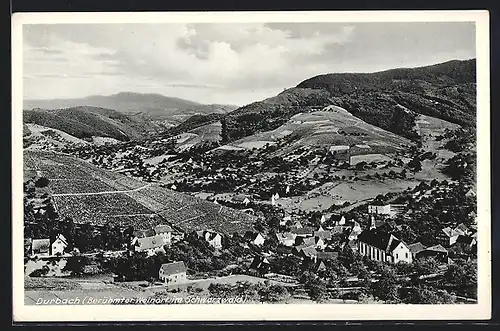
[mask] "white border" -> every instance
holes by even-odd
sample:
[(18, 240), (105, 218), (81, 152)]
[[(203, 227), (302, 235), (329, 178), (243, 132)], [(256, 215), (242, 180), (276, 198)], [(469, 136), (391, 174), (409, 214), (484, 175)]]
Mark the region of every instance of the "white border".
[[(323, 11), (319, 12), (309, 11), (305, 12), (166, 12), (91, 13), (15, 13), (12, 18), (12, 106), (12, 139), (13, 255), (13, 320), (17, 322), (42, 321), (66, 322), (71, 321), (186, 321), (311, 320), (468, 320), (489, 319), (491, 315), (491, 232), (490, 189), (489, 60), (489, 11), (483, 11)], [(220, 23), (263, 22), (412, 22), (427, 22), (431, 21), (452, 22), (467, 21), (476, 23), (477, 85), (477, 141), (478, 169), (477, 173), (478, 225), (478, 305), (338, 305), (316, 304), (280, 305), (274, 304), (234, 305), (101, 306), (24, 306), (23, 244), (22, 187), (23, 170), (22, 163), (22, 87), (22, 28), (22, 24), (94, 23), (169, 23), (216, 22)]]

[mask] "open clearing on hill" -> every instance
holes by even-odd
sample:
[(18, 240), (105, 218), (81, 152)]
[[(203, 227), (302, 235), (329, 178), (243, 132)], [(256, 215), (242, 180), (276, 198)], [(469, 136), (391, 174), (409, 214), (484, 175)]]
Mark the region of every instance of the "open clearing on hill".
[(261, 148), (265, 146), (265, 142), (275, 142), (279, 139), (285, 137), (290, 140), (290, 144), (277, 153), (282, 156), (286, 155), (301, 147), (306, 146), (321, 148), (339, 145), (368, 145), (373, 148), (372, 153), (378, 153), (393, 152), (407, 147), (414, 144), (407, 139), (369, 124), (351, 114), (341, 107), (335, 106), (327, 106), (322, 111), (306, 112), (297, 114), (290, 118), (288, 122), (274, 130), (258, 133), (235, 141), (225, 146), (236, 146), (240, 147), (247, 146)]
[(309, 210), (320, 211), (325, 210), (334, 205), (340, 205), (346, 202), (353, 204), (362, 201), (368, 200), (374, 198), (380, 194), (385, 194), (391, 192), (403, 191), (408, 188), (412, 188), (418, 185), (420, 181), (412, 180), (399, 180), (388, 179), (383, 181), (374, 180), (366, 181), (353, 181), (331, 182), (325, 183), (320, 187), (313, 190), (303, 197), (296, 197), (279, 199), (277, 202), (278, 205), (288, 211), (299, 210)]

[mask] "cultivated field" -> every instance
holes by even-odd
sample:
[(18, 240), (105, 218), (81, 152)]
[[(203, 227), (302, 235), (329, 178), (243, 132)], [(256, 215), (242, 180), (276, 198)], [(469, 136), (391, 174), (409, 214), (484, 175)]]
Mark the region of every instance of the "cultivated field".
[(146, 183), (109, 171), (100, 169), (86, 162), (73, 157), (55, 153), (33, 152), (26, 152), (25, 157), (25, 165), (34, 168), (40, 168), (43, 175), (50, 179), (49, 187), (52, 193), (56, 207), (60, 215), (70, 217), (77, 223), (89, 223), (102, 225), (111, 222), (125, 226), (132, 225), (137, 229), (145, 229), (158, 224), (167, 222), (186, 231), (211, 229), (223, 233), (231, 234), (235, 232), (243, 233), (253, 227), (254, 217), (238, 211), (211, 203), (189, 195), (169, 190), (156, 184)]

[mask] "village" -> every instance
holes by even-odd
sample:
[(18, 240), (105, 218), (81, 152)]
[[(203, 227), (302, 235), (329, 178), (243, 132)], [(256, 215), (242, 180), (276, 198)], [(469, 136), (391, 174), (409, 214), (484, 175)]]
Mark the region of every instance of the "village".
[[(451, 160), (446, 168), (452, 178), (428, 181), (419, 180), (422, 169), (436, 158), (436, 153), (415, 145), (407, 151), (378, 154), (367, 151), (371, 146), (357, 145), (337, 145), (326, 148), (301, 147), (283, 156), (276, 154), (288, 144), (285, 136), (275, 143), (245, 150), (221, 149), (209, 142), (183, 150), (175, 147), (175, 138), (163, 141), (66, 148), (63, 153), (75, 156), (101, 168), (162, 187), (167, 190), (186, 193), (217, 206), (219, 213), (225, 210), (239, 211), (255, 219), (250, 230), (238, 233), (216, 230), (202, 222), (182, 226), (183, 220), (172, 222), (156, 213), (140, 217), (129, 225), (80, 223), (78, 219), (59, 216), (50, 192), (50, 180), (25, 178), (25, 265), (27, 277), (46, 277), (79, 278), (91, 275), (112, 275), (113, 284), (142, 284), (140, 288), (163, 288), (167, 292), (195, 286), (205, 280), (214, 293), (224, 293), (219, 287), (266, 282), (282, 295), (270, 300), (281, 300), (285, 297), (322, 302), (337, 299), (363, 301), (421, 303), (474, 302), (477, 253), (476, 195), (466, 161), (458, 155)], [(365, 195), (353, 189), (353, 198), (345, 199), (346, 195), (332, 198), (329, 188), (347, 184), (352, 186), (386, 182), (402, 184), (401, 189), (369, 192)], [(146, 220), (150, 227), (134, 228), (133, 224), (142, 224)], [(216, 284), (222, 278), (226, 283)]]
[[(105, 241), (101, 247), (90, 250), (80, 250), (77, 243), (82, 240), (76, 226), (58, 226), (61, 230), (50, 238), (25, 238), (25, 262), (40, 266), (39, 261), (47, 261), (42, 267), (29, 272), (30, 276), (80, 277), (86, 274), (112, 272), (116, 282), (149, 281), (152, 286), (162, 284), (167, 289), (196, 283), (199, 279), (245, 275), (285, 286), (296, 297), (306, 294), (307, 299), (322, 301), (331, 298), (355, 298), (372, 297), (382, 301), (415, 300), (415, 293), (400, 294), (395, 288), (421, 291), (433, 285), (455, 300), (473, 303), (474, 297), (467, 290), (473, 280), (462, 280), (460, 285), (454, 284), (457, 271), (466, 272), (465, 266), (475, 262), (477, 247), (477, 229), (473, 212), (469, 224), (449, 222), (424, 243), (410, 240), (411, 223), (401, 222), (400, 216), (409, 212), (408, 203), (382, 203), (383, 199), (365, 204), (345, 213), (327, 213), (287, 214), (277, 205), (283, 198), (273, 192), (270, 204), (253, 203), (248, 197), (238, 195), (229, 202), (233, 208), (261, 210), (266, 217), (260, 218), (253, 231), (248, 231), (242, 236), (238, 234), (228, 235), (208, 229), (186, 233), (167, 224), (160, 224), (148, 230), (115, 229), (116, 241), (112, 250)], [(444, 185), (435, 189), (421, 188), (409, 195), (421, 204), (425, 199), (440, 201), (436, 194), (445, 194)], [(44, 199), (34, 213), (50, 215), (50, 202)], [(455, 190), (460, 189), (464, 199), (474, 199), (474, 194), (457, 184)], [(65, 266), (54, 272), (49, 261), (66, 261)], [(103, 237), (103, 229), (94, 228), (89, 235)], [(447, 184), (446, 188), (452, 191), (454, 186)], [(108, 229), (107, 239), (112, 231)]]

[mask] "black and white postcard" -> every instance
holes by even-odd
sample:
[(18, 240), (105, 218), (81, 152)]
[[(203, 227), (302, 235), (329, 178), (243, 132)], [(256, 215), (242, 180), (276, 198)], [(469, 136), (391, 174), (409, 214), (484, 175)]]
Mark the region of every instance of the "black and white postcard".
[(413, 320), (487, 319), (491, 315), (489, 76), (489, 19), (487, 11), (421, 11), (325, 12), (83, 13), (17, 13), (12, 18), (13, 76), (13, 314), (16, 321)]

